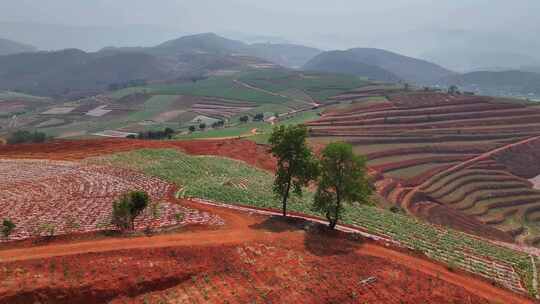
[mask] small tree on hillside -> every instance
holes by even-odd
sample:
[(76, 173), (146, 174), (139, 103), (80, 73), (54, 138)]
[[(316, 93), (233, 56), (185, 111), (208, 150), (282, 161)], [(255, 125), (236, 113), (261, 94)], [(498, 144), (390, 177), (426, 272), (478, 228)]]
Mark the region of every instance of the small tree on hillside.
[(249, 116), (246, 115), (239, 118), (240, 122), (245, 123), (247, 123), (249, 120)]
[(344, 207), (344, 203), (358, 202), (363, 203), (367, 202), (372, 190), (366, 176), (365, 158), (353, 154), (352, 145), (340, 142), (330, 144), (322, 151), (321, 168), (321, 178), (315, 196), (313, 210), (324, 213), (329, 222), (329, 228), (334, 229), (342, 214)]
[(192, 125), (192, 126), (189, 127), (189, 131), (191, 132), (195, 132), (196, 131), (196, 127)]
[(456, 85), (453, 85), (448, 88), (448, 93), (452, 95), (460, 94), (459, 89)]
[(5, 239), (8, 239), (11, 234), (16, 227), (16, 225), (9, 219), (4, 219), (2, 224), (1, 231)]
[(253, 120), (256, 121), (263, 121), (264, 119), (264, 114), (262, 113), (258, 113), (254, 116)]
[(199, 127), (201, 130), (205, 130), (206, 128), (206, 124), (205, 123), (201, 123), (199, 126)]
[(165, 137), (168, 137), (166, 138), (171, 139), (175, 132), (172, 128), (166, 127), (168, 128), (165, 128), (163, 132), (164, 132)]
[(119, 200), (113, 203), (112, 223), (122, 230), (135, 229), (134, 223), (136, 218), (141, 214), (148, 205), (149, 201), (149, 197), (147, 193), (139, 191), (133, 191), (123, 195)]
[(290, 126), (281, 126), (274, 128), (269, 140), (272, 154), (277, 158), (277, 170), (275, 178), (273, 190), (282, 200), (283, 216), (286, 216), (287, 202), (292, 187), (295, 195), (302, 196), (302, 187), (307, 186), (309, 182), (316, 179), (318, 175), (318, 164), (306, 142), (308, 132), (306, 127), (301, 125), (297, 126)]

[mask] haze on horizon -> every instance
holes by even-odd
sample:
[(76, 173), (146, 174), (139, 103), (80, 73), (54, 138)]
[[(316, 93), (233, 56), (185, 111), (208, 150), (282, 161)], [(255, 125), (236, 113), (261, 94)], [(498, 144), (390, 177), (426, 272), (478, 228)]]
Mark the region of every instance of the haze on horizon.
[(222, 1), (212, 0), (89, 0), (1, 0), (0, 5), (0, 37), (31, 44), (45, 50), (73, 47), (93, 51), (108, 46), (147, 46), (188, 34), (207, 32), (214, 32), (230, 38), (253, 42), (291, 42), (326, 49), (342, 49), (354, 47), (372, 47), (383, 48), (413, 56), (424, 57), (431, 52), (436, 51), (469, 48), (485, 51), (493, 50), (533, 57), (539, 61), (540, 41), (535, 38), (540, 28), (540, 19), (536, 15), (540, 8), (540, 0), (461, 0), (453, 1), (397, 0), (372, 1), (360, 0), (299, 0), (291, 1), (281, 0), (267, 1), (235, 0)]

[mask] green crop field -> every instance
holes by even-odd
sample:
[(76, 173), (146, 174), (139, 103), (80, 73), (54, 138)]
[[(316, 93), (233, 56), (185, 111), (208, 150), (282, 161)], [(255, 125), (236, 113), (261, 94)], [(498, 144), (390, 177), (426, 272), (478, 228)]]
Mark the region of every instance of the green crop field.
[(301, 72), (285, 70), (259, 70), (261, 71), (247, 72), (238, 77), (240, 80), (253, 86), (277, 93), (281, 92), (285, 92), (291, 89), (301, 90), (316, 100), (320, 101), (324, 101), (330, 97), (368, 84), (366, 80), (362, 78), (353, 76), (332, 74), (309, 72)]
[(109, 96), (116, 98), (120, 98), (124, 96), (139, 92), (146, 92), (150, 94), (169, 95), (183, 95), (200, 96), (219, 97), (234, 100), (250, 101), (261, 104), (264, 103), (286, 103), (289, 99), (248, 88), (235, 83), (233, 77), (212, 77), (205, 80), (194, 82), (175, 84), (170, 84), (150, 85), (142, 87), (127, 88), (114, 92)]
[[(271, 173), (250, 166), (242, 162), (219, 157), (203, 156), (190, 156), (175, 150), (140, 150), (87, 160), (92, 163), (104, 164), (139, 170), (177, 184), (180, 189), (179, 196), (207, 199), (227, 203), (279, 209), (281, 205), (272, 192), (273, 177)], [(385, 235), (399, 242), (405, 246), (424, 253), (434, 259), (497, 281), (510, 288), (517, 287), (499, 276), (502, 266), (497, 266), (494, 262), (513, 267), (531, 295), (535, 295), (535, 290), (532, 286), (533, 282), (531, 259), (527, 254), (507, 249), (453, 230), (434, 226), (417, 219), (371, 206), (355, 205), (344, 214), (343, 221), (363, 228), (370, 232)], [(289, 206), (290, 210), (321, 216), (311, 210), (312, 193), (307, 192), (303, 198), (293, 197)]]
[[(263, 144), (267, 143), (273, 127), (272, 125), (266, 122), (260, 122), (240, 123), (236, 122), (232, 125), (226, 126), (225, 128), (213, 129), (210, 128), (205, 131), (198, 131), (188, 134), (176, 136), (176, 139), (197, 139), (216, 138), (233, 137), (248, 136), (247, 139)], [(282, 118), (276, 125), (297, 125), (317, 118), (320, 110), (311, 110), (292, 115), (288, 118)], [(253, 129), (257, 129), (258, 134), (252, 136), (249, 134)]]
[(9, 91), (0, 91), (0, 101), (5, 100), (11, 99), (15, 99), (27, 101), (51, 101), (51, 99), (47, 97), (42, 97), (36, 96), (20, 93)]

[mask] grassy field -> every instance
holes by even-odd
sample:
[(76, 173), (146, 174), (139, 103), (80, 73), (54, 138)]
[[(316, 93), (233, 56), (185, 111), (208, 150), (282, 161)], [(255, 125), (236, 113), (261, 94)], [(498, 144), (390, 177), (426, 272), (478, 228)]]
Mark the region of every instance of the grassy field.
[[(252, 167), (242, 162), (219, 157), (201, 156), (190, 156), (174, 150), (141, 150), (88, 160), (92, 162), (139, 170), (151, 175), (156, 176), (177, 184), (181, 189), (178, 195), (186, 197), (195, 197), (233, 204), (237, 203), (253, 206), (278, 209), (281, 205), (272, 192), (273, 174)], [(490, 261), (503, 263), (514, 267), (524, 282), (529, 292), (533, 295), (531, 261), (528, 255), (500, 247), (456, 231), (433, 226), (413, 218), (374, 207), (357, 205), (349, 208), (342, 218), (344, 222), (362, 227), (371, 232), (386, 235), (408, 247), (422, 252), (436, 260), (491, 278), (497, 278), (497, 270)], [(294, 197), (289, 205), (290, 210), (319, 215), (311, 210), (312, 193), (307, 193), (303, 198)]]
[(114, 98), (120, 98), (124, 96), (139, 92), (145, 92), (150, 94), (169, 95), (182, 95), (201, 96), (218, 97), (235, 100), (249, 101), (261, 104), (264, 103), (286, 103), (289, 99), (273, 95), (256, 90), (244, 87), (235, 83), (233, 77), (213, 77), (193, 83), (193, 82), (177, 84), (157, 85), (152, 85), (141, 87), (128, 88), (113, 92), (110, 96)]
[(302, 72), (286, 70), (279, 70), (263, 70), (243, 73), (238, 79), (253, 86), (277, 93), (282, 92), (286, 92), (291, 89), (301, 90), (316, 100), (320, 101), (324, 101), (329, 97), (334, 96), (349, 90), (360, 87), (368, 84), (365, 79), (353, 76), (332, 74), (327, 74), (311, 72)]
[(28, 101), (51, 101), (51, 99), (47, 97), (42, 97), (30, 95), (22, 93), (20, 93), (9, 91), (0, 91), (0, 101), (5, 100), (12, 99), (16, 99)]
[[(268, 139), (273, 128), (273, 126), (266, 122), (259, 122), (241, 123), (235, 122), (233, 125), (218, 129), (209, 129), (205, 131), (197, 131), (189, 134), (185, 134), (177, 136), (176, 139), (195, 139), (218, 138), (231, 137), (250, 136), (246, 139), (252, 140), (258, 143), (267, 143)], [(287, 118), (283, 117), (276, 125), (297, 125), (317, 118), (320, 110), (312, 110), (310, 111), (302, 112)], [(250, 133), (253, 129), (257, 129), (257, 135), (250, 135)]]

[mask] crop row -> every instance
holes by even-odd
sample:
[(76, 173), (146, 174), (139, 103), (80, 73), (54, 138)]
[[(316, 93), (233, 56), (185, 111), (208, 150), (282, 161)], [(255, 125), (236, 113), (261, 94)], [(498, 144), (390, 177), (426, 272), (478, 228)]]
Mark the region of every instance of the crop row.
[(431, 122), (450, 120), (458, 120), (497, 117), (504, 117), (538, 113), (537, 110), (521, 107), (517, 108), (513, 107), (509, 108), (502, 106), (497, 107), (496, 104), (486, 104), (474, 107), (439, 107), (435, 108), (407, 110), (393, 110), (361, 113), (354, 115), (351, 113), (335, 117), (326, 117), (311, 124), (314, 125), (343, 125), (347, 123), (377, 124), (382, 122), (395, 124), (400, 123)]

